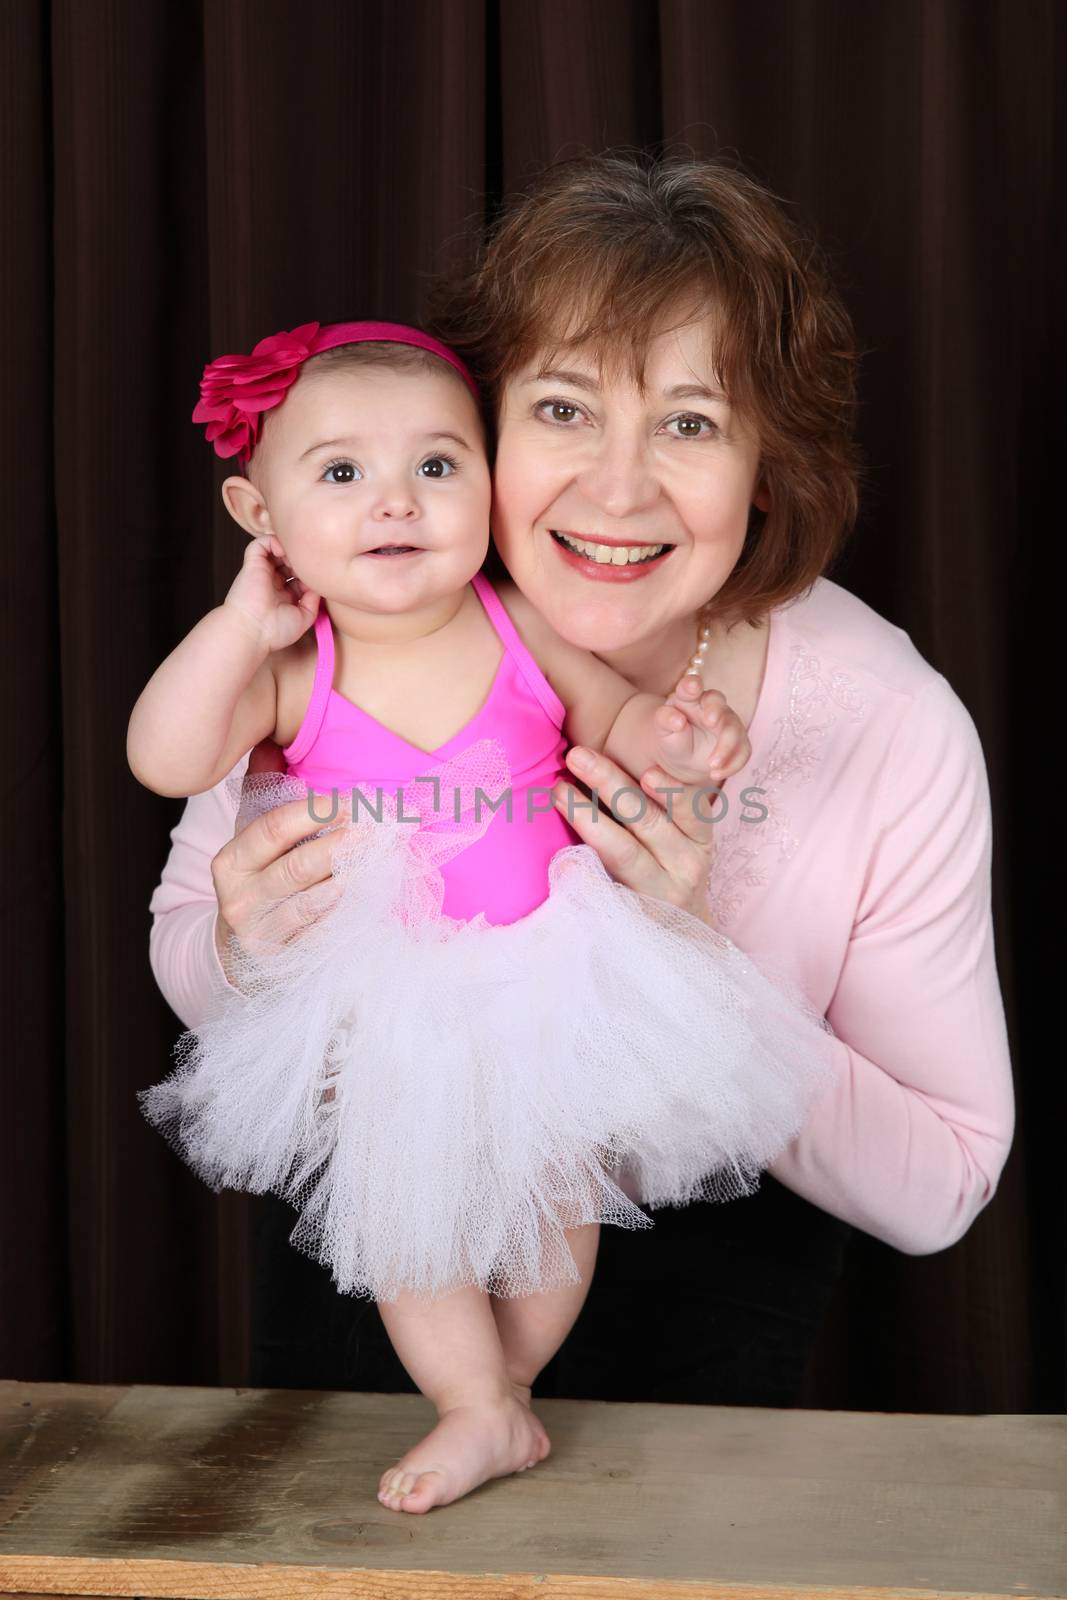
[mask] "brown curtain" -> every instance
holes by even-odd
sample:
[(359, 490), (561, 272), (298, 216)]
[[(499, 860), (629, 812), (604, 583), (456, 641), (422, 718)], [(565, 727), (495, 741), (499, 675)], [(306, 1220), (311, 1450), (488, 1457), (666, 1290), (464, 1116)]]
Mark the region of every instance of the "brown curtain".
[(242, 542), (216, 499), (219, 471), (188, 419), (203, 361), (281, 327), (360, 316), (418, 319), (429, 280), (506, 192), (551, 158), (620, 143), (730, 153), (811, 221), (830, 251), (866, 349), (861, 429), (869, 470), (860, 525), (834, 577), (904, 629), (970, 708), (985, 747), (994, 805), (996, 942), (1013, 1043), (1019, 1103), (1017, 1140), (997, 1196), (959, 1245), (934, 1257), (908, 1258), (860, 1235), (809, 1372), (807, 1405), (889, 1410), (1038, 1411), (1064, 1407), (1064, 1081), (1043, 908), (1060, 838), (1045, 722), (1059, 717), (1054, 682), (1039, 676), (1036, 643), (1052, 625), (1052, 578), (1037, 570), (1054, 512), (1050, 417), (1062, 408), (1063, 120), (1053, 119), (1054, 82), (1064, 80), (1063, 11), (1045, 0), (406, 0), (205, 0), (21, 0), (0, 10), (0, 156), (7, 556), (1, 602), (7, 651), (4, 972), (9, 984), (0, 1099), (0, 1374), (28, 1379), (234, 1384), (247, 1381), (251, 1205), (245, 1196), (213, 1196), (179, 1164), (139, 1115), (134, 1092), (163, 1074), (178, 1027), (149, 975), (147, 904), (181, 806), (141, 790), (125, 766), (129, 709), (154, 666), (231, 582)]

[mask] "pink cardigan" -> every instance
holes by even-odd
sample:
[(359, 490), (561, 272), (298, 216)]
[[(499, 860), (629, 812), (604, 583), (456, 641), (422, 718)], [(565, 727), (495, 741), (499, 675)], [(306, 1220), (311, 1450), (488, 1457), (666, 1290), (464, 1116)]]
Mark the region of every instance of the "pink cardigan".
[[(909, 1255), (937, 1252), (958, 1241), (994, 1193), (1014, 1132), (1011, 1064), (995, 960), (991, 905), (991, 814), (985, 762), (972, 718), (950, 685), (917, 651), (906, 634), (834, 582), (819, 578), (809, 593), (772, 613), (764, 683), (750, 727), (751, 762), (724, 785), (729, 808), (718, 825), (710, 889), (715, 924), (754, 959), (796, 981), (836, 1031), (840, 1070), (797, 1139), (769, 1169), (774, 1177), (809, 1201)], [(151, 897), (150, 963), (162, 993), (187, 1027), (210, 1014), (223, 979), (213, 940), (216, 904), (209, 862), (233, 833), (235, 812), (222, 783), (188, 801), (159, 884)]]

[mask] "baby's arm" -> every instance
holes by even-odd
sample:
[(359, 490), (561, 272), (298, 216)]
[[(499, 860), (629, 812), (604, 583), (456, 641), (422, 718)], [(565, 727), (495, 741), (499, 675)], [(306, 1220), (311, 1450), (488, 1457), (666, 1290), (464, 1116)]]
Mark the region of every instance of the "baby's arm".
[(282, 549), (273, 538), (250, 540), (241, 569), (223, 604), (207, 613), (155, 672), (133, 708), (127, 735), (127, 755), (131, 770), (143, 785), (164, 796), (189, 797), (213, 787), (257, 743), (277, 730), (277, 653), (296, 641), (314, 619), (319, 597), (299, 586), (294, 596), (285, 588), (275, 556)]
[(718, 690), (703, 691), (696, 675), (685, 676), (667, 699), (641, 691), (596, 656), (561, 639), (512, 583), (496, 584), (497, 590), (523, 639), (567, 709), (564, 730), (569, 742), (600, 751), (636, 777), (655, 765), (682, 784), (692, 785), (724, 780), (747, 763), (751, 750), (744, 727)]
[(127, 757), (134, 776), (149, 789), (164, 796), (189, 797), (213, 787), (260, 739), (273, 734), (276, 721), (276, 686), (268, 651), (236, 614), (223, 605), (210, 610), (157, 669), (133, 708), (127, 736)]

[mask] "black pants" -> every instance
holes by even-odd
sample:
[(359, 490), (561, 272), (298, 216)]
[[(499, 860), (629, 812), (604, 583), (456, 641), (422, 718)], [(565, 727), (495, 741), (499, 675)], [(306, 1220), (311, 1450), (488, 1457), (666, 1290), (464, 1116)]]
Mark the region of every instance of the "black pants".
[[(795, 1404), (812, 1348), (845, 1262), (851, 1229), (764, 1175), (756, 1195), (724, 1204), (698, 1204), (649, 1212), (655, 1228), (638, 1232), (603, 1226), (594, 1283), (572, 1333), (535, 1383), (535, 1395), (565, 1398), (786, 1407)], [(264, 1197), (258, 1225), (251, 1382), (256, 1386), (412, 1393), (414, 1386), (391, 1348), (375, 1302), (337, 1293), (328, 1272), (288, 1244), (297, 1214), (285, 1201)]]

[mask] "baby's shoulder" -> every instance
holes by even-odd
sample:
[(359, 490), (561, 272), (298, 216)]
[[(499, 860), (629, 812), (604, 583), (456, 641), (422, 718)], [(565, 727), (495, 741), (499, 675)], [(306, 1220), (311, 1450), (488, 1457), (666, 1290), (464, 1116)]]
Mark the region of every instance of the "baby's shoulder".
[(565, 671), (568, 664), (580, 667), (589, 663), (589, 652), (571, 644), (558, 634), (514, 582), (495, 580), (493, 586), (520, 638), (551, 682), (553, 670)]

